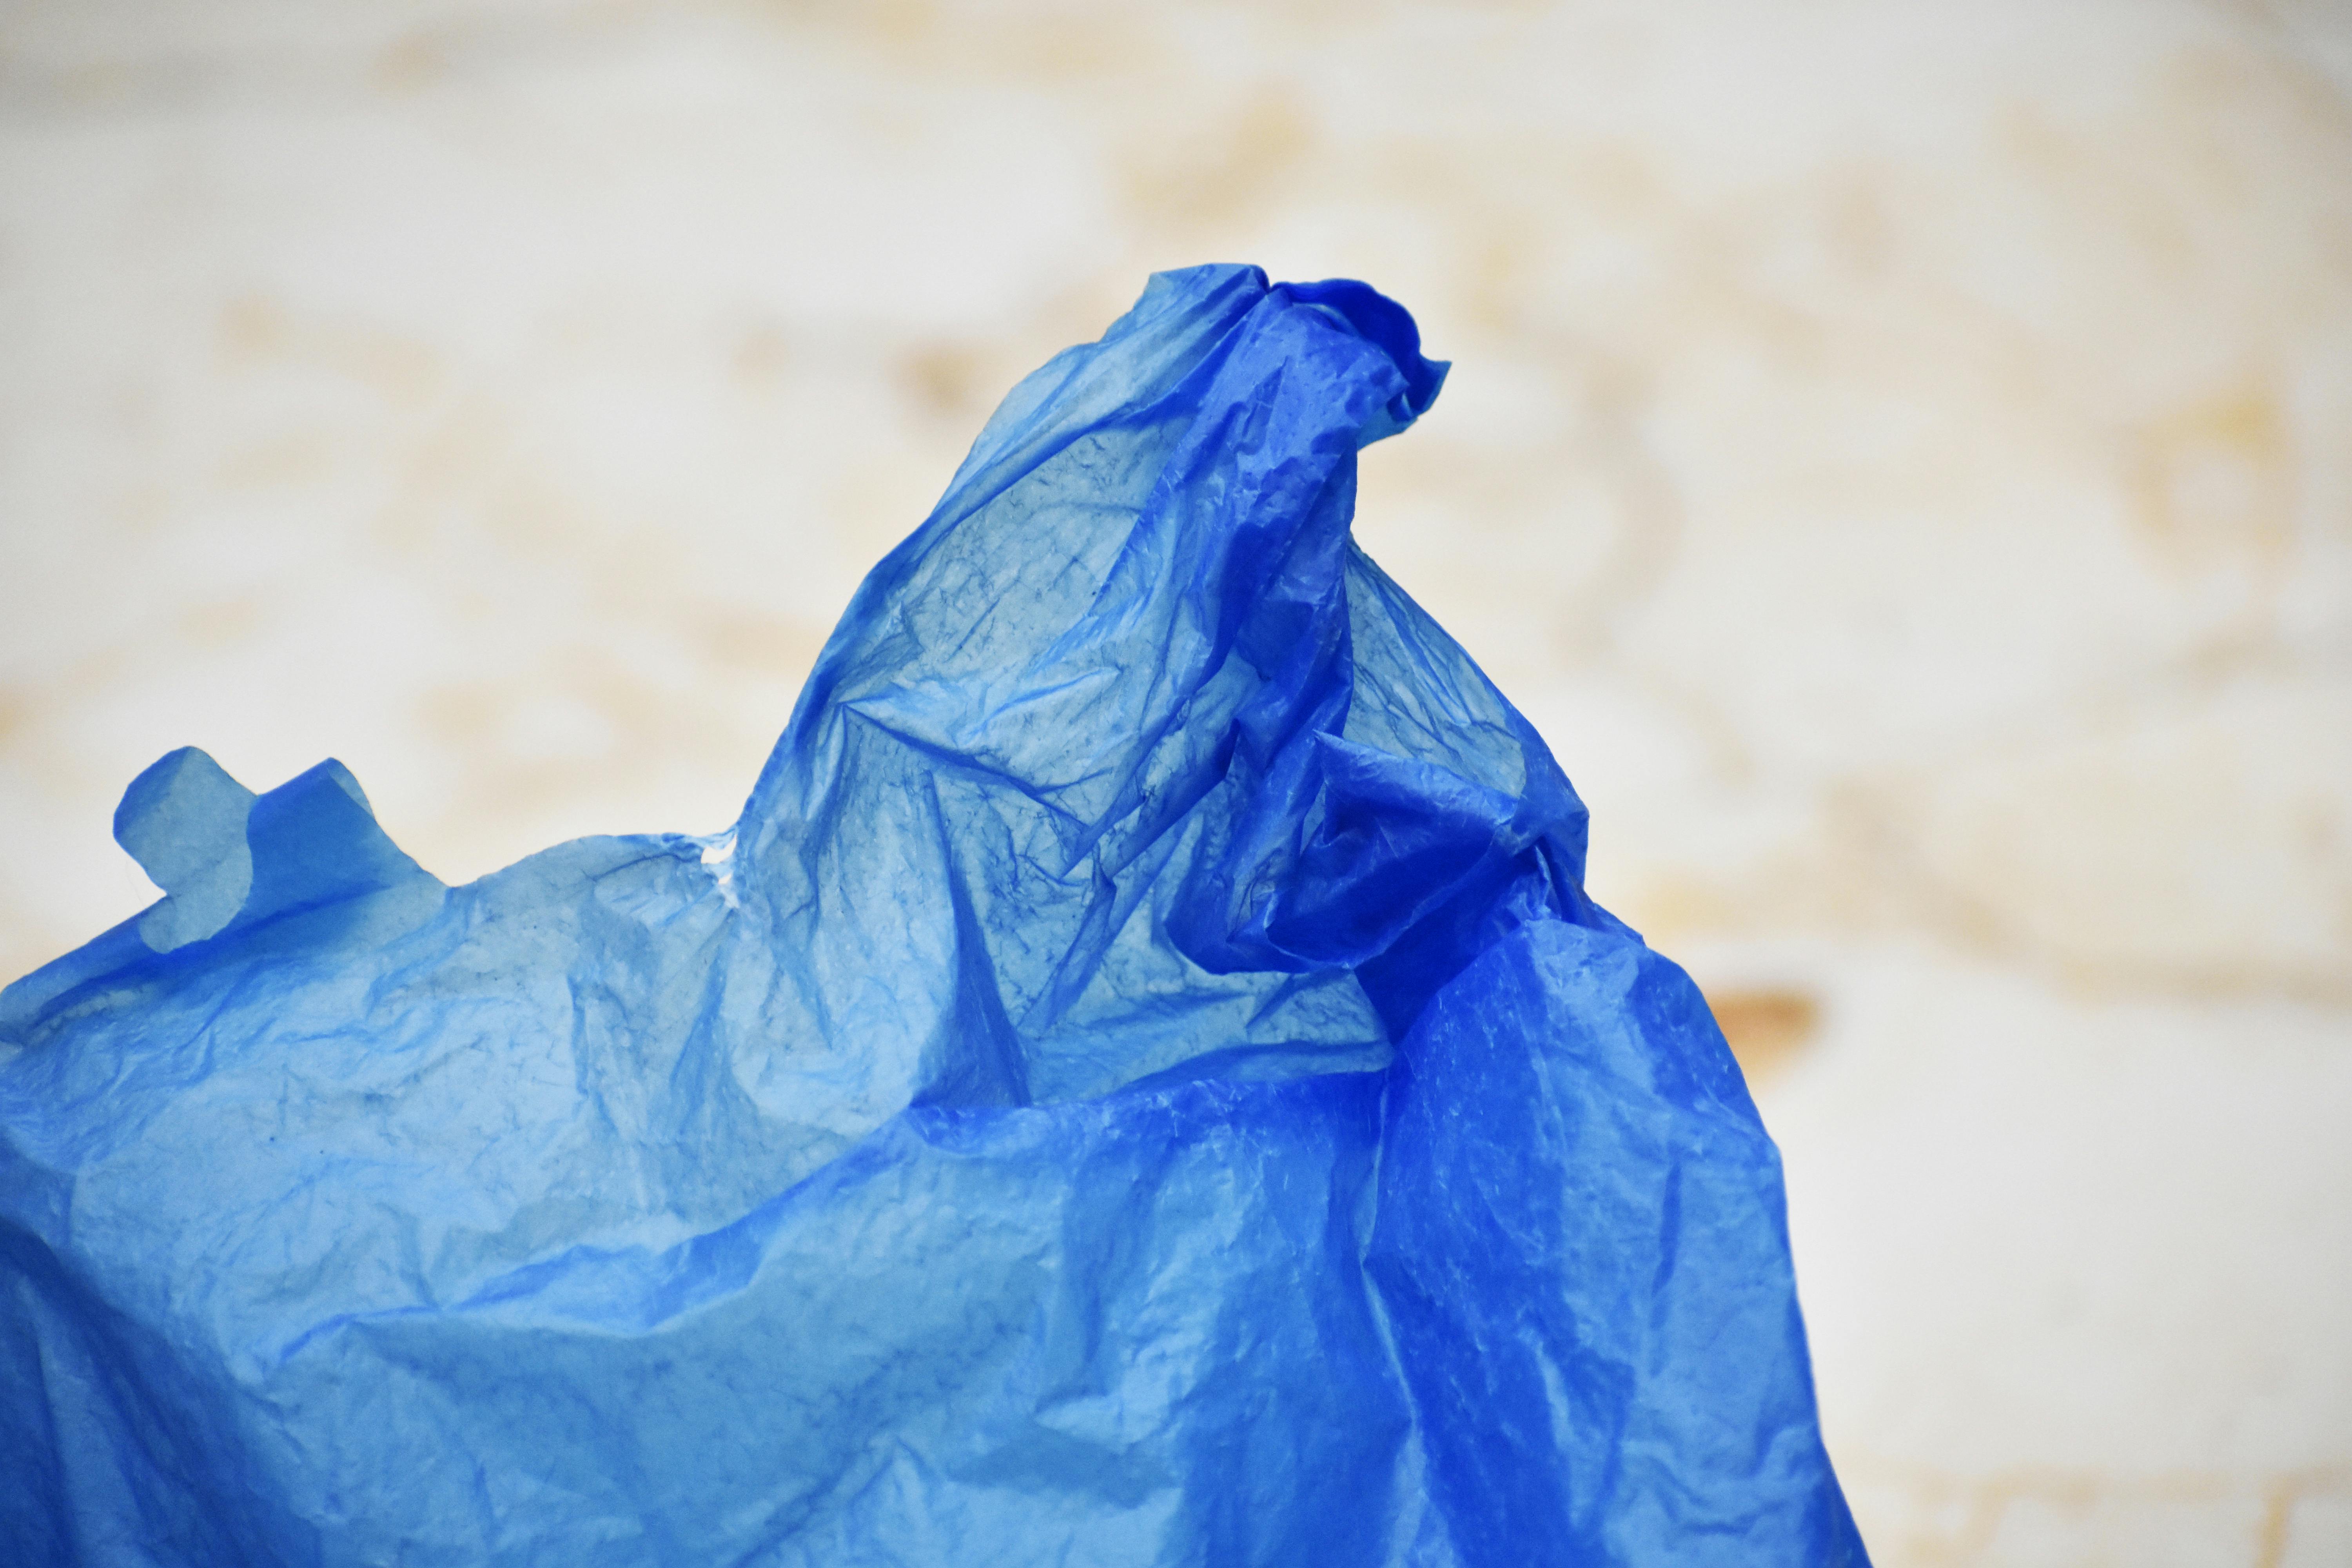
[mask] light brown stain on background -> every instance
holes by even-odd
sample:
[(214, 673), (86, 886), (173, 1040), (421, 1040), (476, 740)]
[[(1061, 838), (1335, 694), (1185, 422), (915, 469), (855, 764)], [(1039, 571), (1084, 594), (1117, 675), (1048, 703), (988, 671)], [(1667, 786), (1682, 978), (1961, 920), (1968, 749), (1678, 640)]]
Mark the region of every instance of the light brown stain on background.
[(1750, 1087), (1768, 1083), (1784, 1074), (1801, 1058), (1819, 1032), (1821, 1005), (1811, 994), (1793, 987), (1717, 988), (1706, 993), (1706, 1000)]
[(2273, 578), (2285, 565), (2292, 542), (2295, 486), (2293, 446), (2275, 398), (2265, 387), (2254, 386), (2189, 405), (2151, 421), (2137, 433), (2129, 463), (2129, 483), (2141, 535), (2168, 571), (2189, 576), (2235, 566)]

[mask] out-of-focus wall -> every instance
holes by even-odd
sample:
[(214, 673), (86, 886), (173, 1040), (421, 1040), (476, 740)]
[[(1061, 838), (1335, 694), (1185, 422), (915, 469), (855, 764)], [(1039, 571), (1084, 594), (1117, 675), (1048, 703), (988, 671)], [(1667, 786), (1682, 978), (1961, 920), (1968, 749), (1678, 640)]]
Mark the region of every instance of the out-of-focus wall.
[(446, 879), (466, 880), (566, 836), (727, 824), (862, 570), (919, 521), (999, 393), (1051, 350), (1097, 333), (1154, 268), (1214, 258), (1370, 279), (1408, 303), (1455, 374), (1422, 427), (1366, 455), (1360, 536), (1538, 721), (1594, 809), (1594, 889), (1710, 989), (1784, 1148), (1828, 1437), (1881, 1563), (2314, 1567), (2352, 1561), (2352, 9), (2335, 4), (1752, 3), (1599, 5), (700, 4), (19, 0), (0, 5), (0, 979), (61, 952), (155, 896), (107, 834), (121, 785), (166, 748), (194, 742), (258, 788), (332, 753), (353, 766), (392, 834)]

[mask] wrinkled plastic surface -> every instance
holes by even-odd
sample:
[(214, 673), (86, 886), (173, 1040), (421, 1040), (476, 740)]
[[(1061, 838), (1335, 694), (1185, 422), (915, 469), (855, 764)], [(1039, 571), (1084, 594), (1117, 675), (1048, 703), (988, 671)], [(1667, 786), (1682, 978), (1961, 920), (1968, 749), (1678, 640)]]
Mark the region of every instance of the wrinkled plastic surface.
[(929, 520), (859, 589), (730, 836), (587, 838), (450, 889), (394, 847), (336, 763), (256, 798), (196, 751), (169, 755), (131, 786), (116, 830), (169, 896), (0, 996), (0, 1560), (114, 1564), (1843, 1564), (1864, 1560), (1818, 1436), (1775, 1153), (1696, 989), (1581, 892), (1585, 813), (1541, 742), (1462, 653), (1349, 540), (1358, 449), (1417, 418), (1443, 382), (1403, 310), (1359, 283), (1270, 286), (1254, 268), (1163, 274), (1100, 342), (1061, 354), (1010, 395)]

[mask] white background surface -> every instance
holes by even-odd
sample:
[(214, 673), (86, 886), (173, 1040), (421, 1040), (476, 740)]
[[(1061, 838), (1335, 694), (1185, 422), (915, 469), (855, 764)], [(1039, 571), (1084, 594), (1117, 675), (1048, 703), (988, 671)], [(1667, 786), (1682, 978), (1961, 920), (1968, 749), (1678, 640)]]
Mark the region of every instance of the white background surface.
[(1540, 725), (1594, 810), (1593, 889), (1710, 989), (1783, 1146), (1828, 1439), (1881, 1563), (2312, 1567), (2352, 1562), (2352, 7), (2330, 3), (1241, 5), (276, 3), (0, 2), (0, 978), (32, 969), (154, 897), (107, 831), (122, 784), (167, 748), (198, 742), (257, 789), (333, 754), (354, 768), (394, 837), (452, 882), (580, 833), (722, 827), (735, 814), (822, 638), (865, 567), (919, 520), (998, 395), (1054, 348), (1097, 334), (1157, 267), (1253, 259), (1280, 277), (1362, 276), (1407, 303), (1454, 379), (1420, 428), (1367, 455), (1359, 535)]

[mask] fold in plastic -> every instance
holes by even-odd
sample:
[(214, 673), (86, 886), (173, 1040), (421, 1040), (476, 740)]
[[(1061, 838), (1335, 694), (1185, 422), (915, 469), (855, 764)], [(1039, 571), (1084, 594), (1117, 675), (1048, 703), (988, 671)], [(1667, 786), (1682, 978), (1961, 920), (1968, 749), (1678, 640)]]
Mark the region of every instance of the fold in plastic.
[(1358, 450), (1421, 416), (1444, 380), (1402, 309), (1358, 282), (1271, 286), (1255, 268), (1162, 274), (1100, 342), (1060, 354), (1014, 389), (927, 521), (860, 587), (731, 834), (585, 838), (447, 889), (394, 846), (336, 763), (256, 797), (194, 750), (168, 755), (131, 786), (116, 833), (168, 894), (155, 908), (0, 993), (0, 1555), (21, 1564), (1833, 1564), (1865, 1561), (1819, 1437), (1775, 1152), (1697, 990), (1581, 891), (1586, 814), (1543, 743), (1464, 655), (1349, 540)]

